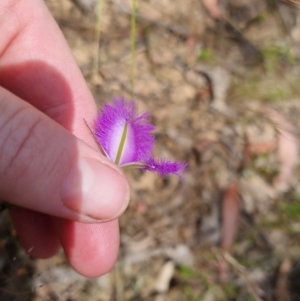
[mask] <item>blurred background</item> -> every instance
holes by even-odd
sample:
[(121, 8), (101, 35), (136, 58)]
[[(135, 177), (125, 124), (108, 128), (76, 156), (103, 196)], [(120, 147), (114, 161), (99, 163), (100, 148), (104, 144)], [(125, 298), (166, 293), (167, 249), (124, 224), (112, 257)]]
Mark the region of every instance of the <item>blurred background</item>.
[(140, 112), (149, 111), (156, 128), (156, 156), (187, 162), (189, 167), (182, 181), (173, 175), (162, 179), (152, 173), (134, 170), (127, 173), (132, 189), (130, 206), (121, 218), (121, 248), (118, 262), (110, 273), (97, 279), (89, 279), (82, 277), (70, 269), (62, 253), (49, 260), (32, 260), (19, 248), (15, 232), (11, 227), (6, 212), (0, 213), (0, 301), (35, 301), (128, 301), (148, 300), (163, 301), (225, 301), (229, 300), (254, 301), (300, 301), (300, 201), (299, 169), (300, 91), (300, 12), (297, 1), (228, 0), (45, 0), (64, 34), (100, 108), (115, 97), (123, 96), (137, 101)]

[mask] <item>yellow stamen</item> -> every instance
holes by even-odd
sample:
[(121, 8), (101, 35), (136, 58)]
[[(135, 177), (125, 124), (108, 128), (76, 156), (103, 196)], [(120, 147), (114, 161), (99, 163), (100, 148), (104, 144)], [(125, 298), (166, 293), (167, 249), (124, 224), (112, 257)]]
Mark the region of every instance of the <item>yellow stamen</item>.
[(119, 146), (116, 157), (115, 162), (116, 165), (119, 165), (120, 161), (124, 148), (126, 140), (128, 128), (128, 124), (126, 123), (123, 131)]

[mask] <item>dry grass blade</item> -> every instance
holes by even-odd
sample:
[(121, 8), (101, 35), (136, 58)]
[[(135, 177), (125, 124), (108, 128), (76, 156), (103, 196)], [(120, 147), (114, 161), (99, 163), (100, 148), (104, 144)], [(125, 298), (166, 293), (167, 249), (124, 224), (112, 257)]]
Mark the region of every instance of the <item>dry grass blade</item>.
[(277, 301), (287, 301), (291, 300), (289, 298), (288, 278), (288, 275), (292, 267), (292, 264), (290, 260), (286, 258), (282, 263), (280, 267), (279, 272), (278, 278), (276, 284), (276, 293)]
[(249, 292), (253, 297), (255, 300), (256, 301), (263, 301), (263, 300), (260, 296), (259, 288), (253, 283), (249, 280), (248, 272), (246, 268), (242, 265), (233, 257), (229, 254), (228, 253), (224, 253), (223, 256), (226, 262), (228, 262), (244, 280), (247, 286)]
[(300, 9), (300, 1), (298, 0), (281, 0), (281, 2), (282, 2), (294, 5), (296, 7), (299, 9)]

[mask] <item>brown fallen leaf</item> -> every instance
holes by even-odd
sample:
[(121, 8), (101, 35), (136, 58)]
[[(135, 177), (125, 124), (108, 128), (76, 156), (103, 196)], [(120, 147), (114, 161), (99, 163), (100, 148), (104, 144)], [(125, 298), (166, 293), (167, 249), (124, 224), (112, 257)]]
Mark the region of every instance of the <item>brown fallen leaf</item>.
[(299, 149), (294, 126), (290, 122), (285, 119), (285, 117), (275, 110), (271, 108), (265, 108), (264, 113), (273, 123), (278, 133), (278, 143), (276, 155), (280, 168), (278, 176), (274, 179), (273, 186), (277, 191), (283, 192), (287, 190), (289, 186), (290, 181), (292, 177), (294, 169), (298, 160)]
[(234, 181), (226, 188), (223, 195), (222, 204), (222, 221), (221, 228), (222, 226), (221, 233), (221, 246), (225, 251), (229, 251), (235, 239), (237, 231), (239, 220), (240, 211), (239, 196), (239, 191), (238, 187), (237, 182)]
[(167, 261), (162, 267), (154, 285), (154, 291), (161, 294), (166, 293), (169, 289), (170, 284), (171, 280), (174, 275), (175, 269), (175, 265), (173, 261)]

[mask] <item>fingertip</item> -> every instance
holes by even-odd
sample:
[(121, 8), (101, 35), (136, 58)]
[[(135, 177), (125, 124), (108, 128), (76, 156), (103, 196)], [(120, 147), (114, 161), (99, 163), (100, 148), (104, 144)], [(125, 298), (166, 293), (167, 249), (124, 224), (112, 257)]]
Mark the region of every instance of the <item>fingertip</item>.
[(72, 268), (82, 275), (87, 277), (94, 278), (103, 275), (112, 269), (118, 257), (119, 245), (119, 230), (118, 221), (116, 220), (110, 222), (99, 224), (86, 224), (60, 219), (58, 229), (60, 229), (59, 234), (66, 256)]
[(96, 221), (100, 221), (104, 222), (118, 218), (124, 211), (127, 207), (129, 202), (129, 186), (126, 178), (116, 167), (102, 159), (102, 161), (89, 158), (79, 158), (70, 169), (65, 178), (62, 185), (60, 194), (63, 204), (70, 209), (74, 211), (92, 218)]

